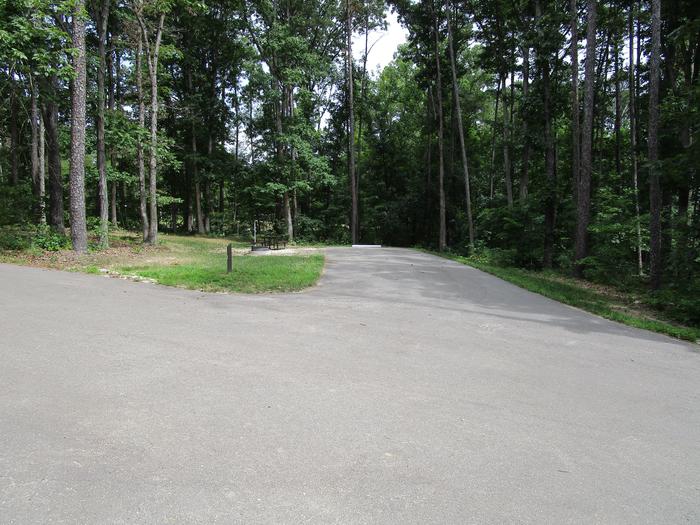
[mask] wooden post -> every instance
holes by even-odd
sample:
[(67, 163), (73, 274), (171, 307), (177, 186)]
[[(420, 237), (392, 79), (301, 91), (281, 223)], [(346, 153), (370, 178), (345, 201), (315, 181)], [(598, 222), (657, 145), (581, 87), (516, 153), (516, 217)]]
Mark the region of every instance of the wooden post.
[(233, 264), (232, 257), (232, 245), (230, 242), (227, 246), (227, 273), (231, 273), (232, 271)]

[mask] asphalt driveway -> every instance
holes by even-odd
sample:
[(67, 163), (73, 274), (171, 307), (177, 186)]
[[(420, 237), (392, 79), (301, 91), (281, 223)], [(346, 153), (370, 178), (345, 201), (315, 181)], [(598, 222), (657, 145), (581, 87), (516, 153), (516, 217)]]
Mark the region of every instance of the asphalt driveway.
[(550, 523), (700, 523), (700, 354), (696, 347), (603, 320), (523, 290), (471, 268), (433, 256), (403, 249), (328, 249), (325, 274), (317, 288), (298, 294), (251, 296), (209, 294), (95, 276), (0, 265), (0, 523)]

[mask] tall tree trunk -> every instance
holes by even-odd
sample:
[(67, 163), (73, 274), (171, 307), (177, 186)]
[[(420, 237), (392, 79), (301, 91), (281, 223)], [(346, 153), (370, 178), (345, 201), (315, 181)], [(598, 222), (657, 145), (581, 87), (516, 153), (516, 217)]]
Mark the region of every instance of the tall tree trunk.
[(650, 198), (650, 281), (652, 289), (659, 289), (662, 281), (663, 260), (662, 262), (661, 221), (662, 194), (659, 176), (658, 161), (659, 95), (660, 71), (660, 37), (661, 27), (660, 0), (651, 0), (651, 51), (649, 61), (649, 113), (648, 136), (648, 151)]
[(38, 116), (38, 195), (37, 195), (39, 215), (39, 220), (41, 224), (46, 224), (45, 184), (45, 167), (46, 163), (45, 154), (45, 131), (44, 122), (40, 114)]
[(619, 44), (616, 38), (614, 44), (614, 69), (615, 109), (614, 131), (615, 143), (615, 167), (618, 180), (620, 179), (622, 171), (621, 162), (621, 93), (619, 71)]
[(283, 196), (284, 212), (287, 228), (289, 241), (292, 242), (293, 240), (293, 233), (294, 229), (289, 195), (289, 191), (285, 191)]
[(107, 185), (106, 164), (105, 129), (105, 82), (106, 60), (106, 42), (110, 0), (101, 0), (96, 7), (96, 21), (98, 41), (97, 93), (96, 137), (99, 207), (100, 218), (99, 237), (99, 242), (102, 247), (107, 247), (109, 243), (108, 237), (109, 219), (108, 189)]
[[(191, 158), (190, 162), (192, 179), (194, 180), (195, 202), (195, 209), (198, 234), (203, 235), (206, 233), (202, 202), (202, 195), (201, 186), (198, 174), (197, 143), (195, 112), (194, 108), (190, 108), (190, 136)], [(195, 94), (193, 85), (191, 68), (187, 67), (185, 74), (186, 78), (187, 89), (190, 95), (194, 99)]]
[(57, 233), (65, 234), (64, 218), (63, 185), (62, 166), (60, 152), (58, 121), (58, 107), (54, 99), (56, 95), (57, 78), (53, 75), (48, 82), (49, 95), (43, 97), (42, 114), (47, 141), (49, 187), (49, 224)]
[(354, 91), (353, 68), (352, 45), (352, 13), (350, 0), (346, 0), (346, 74), (348, 105), (348, 173), (351, 195), (351, 239), (353, 244), (357, 244), (359, 237), (358, 198), (357, 189), (355, 159), (355, 140), (354, 117)]
[(578, 189), (580, 173), (580, 122), (579, 93), (578, 89), (579, 79), (578, 40), (578, 13), (577, 0), (570, 0), (571, 48), (570, 46), (572, 88), (571, 93), (571, 124), (572, 146), (572, 186), (574, 202), (578, 202)]
[[(542, 77), (543, 103), (545, 156), (545, 169), (547, 181), (545, 203), (545, 224), (543, 258), (543, 266), (551, 269), (553, 261), (557, 201), (556, 186), (556, 163), (554, 138), (552, 130), (551, 91), (551, 58), (548, 52), (544, 51), (540, 48), (538, 52), (538, 56)], [(541, 21), (542, 16), (540, 2), (536, 1), (535, 5), (537, 21)], [(544, 35), (539, 34), (540, 43), (544, 41)]]
[[(199, 180), (195, 177), (195, 207), (197, 226), (197, 230), (198, 234), (203, 235), (207, 232), (205, 232), (202, 202), (202, 195), (201, 186)], [(197, 170), (196, 165), (193, 168), (193, 175), (197, 176)]]
[[(147, 197), (145, 181), (145, 165), (143, 148), (143, 144), (140, 135), (137, 141), (137, 165), (139, 184), (140, 211), (142, 227), (142, 237), (145, 243), (148, 239), (150, 228), (147, 207)], [(139, 109), (139, 129), (145, 132), (145, 106), (142, 75), (143, 39), (143, 35), (139, 33), (139, 37), (136, 56), (136, 80), (137, 94)]]
[(39, 207), (38, 197), (39, 193), (39, 123), (40, 119), (38, 101), (38, 92), (35, 84), (30, 76), (30, 85), (31, 107), (30, 117), (31, 145), (30, 155), (31, 159), (31, 173), (33, 193), (36, 204), (35, 209), (38, 213)]
[(499, 103), (501, 91), (501, 83), (505, 84), (505, 79), (499, 74), (496, 93), (495, 102), (492, 134), (491, 157), (489, 183), (489, 197), (492, 201), (494, 197), (495, 173), (496, 144)]
[(19, 137), (18, 124), (19, 112), (15, 82), (10, 79), (10, 113), (9, 117), (10, 139), (10, 179), (9, 181), (11, 185), (17, 185), (19, 180)]
[(587, 0), (587, 23), (585, 75), (584, 108), (581, 149), (581, 162), (578, 188), (577, 217), (575, 248), (575, 275), (582, 277), (584, 267), (582, 261), (588, 254), (588, 228), (590, 220), (590, 201), (592, 170), (592, 140), (594, 109), (595, 83), (595, 77), (597, 6), (597, 0)]
[(638, 273), (641, 277), (643, 271), (642, 244), (639, 193), (637, 144), (636, 139), (637, 135), (636, 124), (637, 119), (636, 115), (635, 68), (634, 39), (634, 28), (633, 24), (634, 16), (634, 9), (633, 4), (630, 6), (628, 23), (629, 37), (629, 58), (630, 62), (628, 83), (629, 95), (630, 148), (631, 166), (634, 192), (635, 214), (636, 244)]
[[(108, 91), (108, 108), (112, 113), (115, 109), (115, 103), (118, 98), (121, 102), (120, 81), (120, 59), (119, 54), (110, 39), (110, 49), (107, 55), (107, 68), (109, 84)], [(117, 204), (117, 181), (112, 181), (110, 187), (110, 221), (114, 227), (118, 227)], [(109, 148), (108, 155), (112, 168), (117, 167), (117, 160), (114, 148)], [(112, 53), (114, 53), (114, 59), (112, 59)]]
[(521, 174), (519, 188), (519, 200), (521, 207), (526, 204), (528, 196), (529, 172), (530, 146), (530, 140), (528, 132), (529, 122), (529, 110), (527, 109), (529, 92), (529, 76), (530, 48), (527, 46), (523, 46), (523, 68), (522, 72), (523, 76), (523, 88), (522, 97), (524, 110), (521, 110), (522, 116), (523, 149)]
[(141, 29), (142, 37), (146, 52), (151, 92), (150, 127), (149, 172), (149, 229), (146, 243), (153, 245), (157, 244), (158, 230), (157, 185), (158, 113), (159, 104), (158, 99), (158, 68), (160, 47), (165, 17), (165, 13), (160, 13), (158, 20), (154, 41), (152, 47), (148, 34), (148, 30), (144, 19), (143, 6), (135, 13)]
[(193, 118), (191, 124), (191, 148), (192, 158), (191, 162), (192, 170), (192, 176), (194, 180), (195, 198), (195, 209), (197, 226), (197, 230), (200, 235), (205, 235), (205, 230), (203, 212), (201, 186), (198, 175), (197, 148), (196, 135), (196, 131)]
[[(360, 91), (360, 97), (361, 105), (365, 107), (366, 99), (367, 68), (368, 54), (370, 49), (368, 45), (369, 41), (369, 10), (365, 8), (364, 46), (364, 51), (362, 65), (362, 71)], [(360, 165), (362, 154), (363, 124), (363, 117), (364, 111), (361, 111), (358, 118), (357, 146), (356, 147), (357, 151), (356, 158), (355, 179), (356, 193), (358, 201), (358, 239), (359, 237), (359, 202), (360, 196), (359, 192), (360, 180)]]
[(457, 124), (463, 170), (465, 191), (466, 207), (469, 237), (469, 251), (473, 254), (475, 237), (472, 213), (470, 181), (467, 153), (465, 143), (460, 98), (460, 92), (456, 69), (456, 62), (454, 48), (454, 40), (450, 18), (449, 10), (447, 15), (448, 41), (452, 78), (454, 103), (457, 119)]
[(117, 185), (116, 181), (113, 181), (110, 186), (110, 197), (109, 201), (110, 209), (110, 215), (111, 217), (110, 221), (115, 227), (118, 225), (117, 210)]
[(438, 131), (438, 154), (439, 158), (438, 169), (439, 215), (439, 242), (438, 247), (440, 251), (446, 250), (446, 203), (444, 185), (444, 132), (443, 99), (439, 45), (439, 13), (436, 12), (433, 4), (434, 24), (434, 56), (436, 68), (436, 95), (437, 109)]
[(504, 76), (503, 91), (503, 152), (504, 172), (506, 191), (507, 204), (509, 209), (512, 209), (513, 205), (513, 196), (511, 172), (510, 145), (509, 128), (509, 118), (505, 94), (505, 79), (507, 75)]
[[(205, 227), (205, 231), (208, 235), (211, 230), (211, 214), (213, 206), (212, 206), (211, 183), (209, 177), (206, 177), (204, 183), (204, 188), (206, 200)], [(210, 132), (208, 139), (208, 148), (207, 150), (209, 158), (211, 159), (213, 150), (213, 138)]]
[(85, 253), (87, 249), (87, 240), (84, 179), (85, 173), (85, 140), (86, 118), (86, 57), (85, 34), (85, 22), (83, 18), (84, 0), (76, 0), (73, 8), (72, 25), (72, 39), (73, 47), (76, 51), (73, 58), (73, 67), (75, 75), (72, 84), (71, 145), (70, 166), (70, 221), (73, 250), (78, 253)]

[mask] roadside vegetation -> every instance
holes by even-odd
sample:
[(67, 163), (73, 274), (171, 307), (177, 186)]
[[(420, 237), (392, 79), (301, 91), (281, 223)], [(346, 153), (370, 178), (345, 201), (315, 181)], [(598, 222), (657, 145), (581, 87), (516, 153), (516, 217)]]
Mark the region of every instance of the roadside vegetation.
[(643, 282), (613, 285), (597, 283), (573, 277), (562, 272), (551, 270), (535, 270), (501, 265), (497, 252), (485, 250), (475, 256), (463, 256), (449, 253), (429, 252), (479, 269), (525, 289), (555, 300), (581, 309), (602, 317), (634, 327), (648, 330), (691, 342), (700, 342), (700, 324), (697, 318), (697, 301), (685, 298), (684, 294), (658, 293), (650, 292)]
[[(218, 238), (183, 236), (162, 234), (156, 247), (145, 245), (137, 234), (119, 230), (110, 233), (110, 248), (99, 248), (97, 236), (92, 237), (88, 254), (76, 255), (70, 248), (70, 239), (45, 228), (30, 229), (4, 228), (0, 230), (0, 262), (98, 274), (152, 281), (165, 285), (207, 291), (252, 293), (297, 291), (314, 285), (322, 272), (325, 258), (322, 254), (308, 248), (295, 248), (296, 253), (289, 255), (250, 255), (248, 241)], [(226, 246), (230, 241), (234, 249), (233, 272), (226, 273)]]

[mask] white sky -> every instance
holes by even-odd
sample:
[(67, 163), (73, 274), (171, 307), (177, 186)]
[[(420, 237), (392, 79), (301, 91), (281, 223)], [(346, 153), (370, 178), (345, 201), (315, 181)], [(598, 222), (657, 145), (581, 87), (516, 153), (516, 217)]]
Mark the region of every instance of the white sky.
[[(369, 71), (373, 71), (377, 68), (382, 69), (391, 61), (398, 46), (406, 41), (407, 36), (407, 32), (399, 23), (394, 13), (386, 12), (387, 30), (383, 31), (379, 30), (370, 32), (368, 42), (368, 46), (372, 50), (369, 52), (367, 66)], [(364, 53), (364, 33), (360, 32), (355, 34), (353, 40), (353, 54), (356, 60), (361, 61)]]

